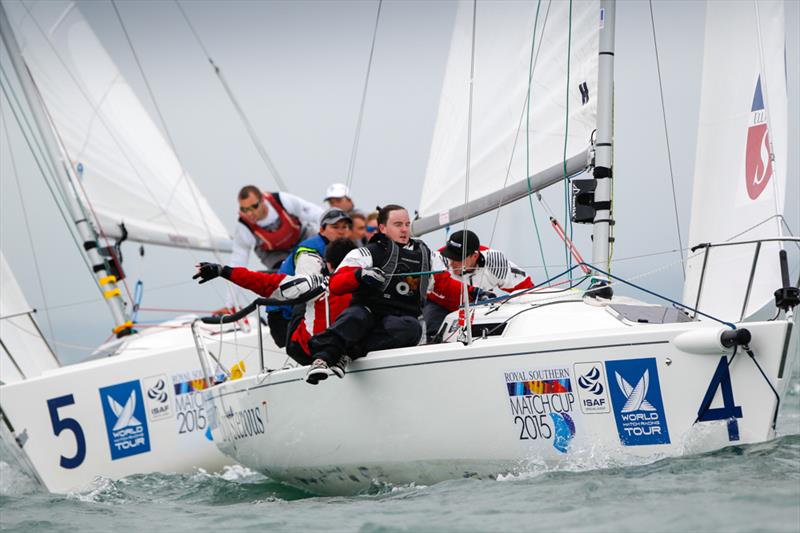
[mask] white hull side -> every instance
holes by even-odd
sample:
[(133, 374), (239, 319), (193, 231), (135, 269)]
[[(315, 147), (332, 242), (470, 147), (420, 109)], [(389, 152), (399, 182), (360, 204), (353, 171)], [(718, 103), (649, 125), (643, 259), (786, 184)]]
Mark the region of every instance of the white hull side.
[[(0, 406), (36, 475), (49, 491), (59, 493), (84, 489), (98, 476), (117, 479), (134, 474), (153, 472), (188, 472), (200, 468), (213, 472), (235, 462), (219, 452), (210, 439), (200, 390), (203, 386), (200, 364), (188, 323), (175, 322), (156, 332), (148, 332), (126, 339), (116, 355), (64, 367), (35, 378), (0, 387)], [(225, 335), (221, 360), (227, 370), (241, 360), (245, 362), (245, 375), (259, 371), (256, 327), (248, 332), (238, 331), (236, 344), (231, 333)], [(265, 358), (268, 367), (282, 366), (287, 357), (275, 347), (264, 327)], [(218, 326), (203, 329), (209, 351), (219, 356)], [(82, 437), (84, 454), (80, 454), (79, 433)]]
[[(727, 420), (695, 423), (704, 396), (711, 387), (716, 394), (711, 409), (723, 406), (722, 387), (711, 384), (723, 354), (701, 355), (682, 351), (671, 341), (682, 332), (710, 327), (705, 323), (628, 326), (600, 331), (547, 334), (517, 338), (478, 339), (469, 347), (454, 343), (379, 352), (352, 364), (344, 381), (333, 377), (315, 387), (305, 384), (303, 368), (274, 372), (266, 380), (246, 379), (220, 385), (205, 393), (215, 442), (224, 453), (274, 479), (321, 494), (358, 492), (377, 482), (426, 484), (466, 476), (491, 476), (524, 470), (529, 463), (557, 465), (561, 463), (612, 464), (648, 461), (772, 438), (776, 398), (750, 359), (741, 349), (730, 368), (733, 398), (743, 415), (735, 421), (739, 440), (731, 440)], [(787, 333), (791, 325), (785, 322), (746, 324), (754, 336), (751, 345), (763, 370), (783, 394), (796, 353), (786, 353)], [(620, 435), (636, 432), (636, 419), (620, 427), (618, 420), (625, 403), (614, 373), (619, 370), (635, 389), (647, 368), (650, 383), (639, 409), (626, 414), (659, 419), (641, 432), (668, 433), (668, 440), (659, 444), (644, 443), (655, 436), (631, 436), (624, 446)], [(571, 393), (527, 395), (524, 400), (510, 396), (507, 381), (528, 372), (569, 377)], [(604, 391), (597, 395), (577, 384), (595, 365), (602, 370), (598, 378), (583, 381), (588, 387), (600, 382)], [(570, 431), (563, 412), (573, 421), (574, 429)]]

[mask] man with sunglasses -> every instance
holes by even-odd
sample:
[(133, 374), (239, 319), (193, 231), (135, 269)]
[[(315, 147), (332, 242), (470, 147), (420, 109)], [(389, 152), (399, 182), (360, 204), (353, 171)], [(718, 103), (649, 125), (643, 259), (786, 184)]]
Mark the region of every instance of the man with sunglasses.
[(241, 188), (238, 196), (240, 217), (234, 234), (232, 255), (228, 264), (232, 267), (248, 267), (250, 251), (254, 251), (266, 270), (271, 271), (277, 270), (290, 251), (300, 242), (315, 235), (318, 228), (317, 224), (323, 213), (323, 208), (288, 193), (264, 193), (252, 184)]

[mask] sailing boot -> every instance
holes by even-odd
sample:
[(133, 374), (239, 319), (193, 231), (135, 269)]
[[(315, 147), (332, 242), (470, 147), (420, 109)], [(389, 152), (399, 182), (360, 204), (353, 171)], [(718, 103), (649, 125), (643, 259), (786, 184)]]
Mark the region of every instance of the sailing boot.
[(351, 361), (350, 357), (346, 355), (342, 355), (338, 361), (329, 367), (330, 371), (339, 378), (342, 379), (346, 372), (347, 367)]
[(328, 376), (334, 375), (334, 372), (330, 369), (328, 365), (324, 360), (317, 358), (312, 363), (310, 366), (306, 376), (306, 382), (312, 385), (318, 384), (319, 382), (328, 378)]

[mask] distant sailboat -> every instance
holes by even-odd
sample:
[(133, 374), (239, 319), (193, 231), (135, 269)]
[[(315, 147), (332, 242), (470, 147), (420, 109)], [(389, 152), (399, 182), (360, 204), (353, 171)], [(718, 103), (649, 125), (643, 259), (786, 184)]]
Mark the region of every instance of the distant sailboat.
[[(191, 471), (199, 467), (213, 471), (233, 462), (212, 444), (200, 393), (206, 385), (196, 352), (196, 339), (215, 345), (209, 349), (217, 359), (212, 368), (216, 375), (242, 376), (261, 367), (257, 329), (236, 324), (196, 327), (197, 339), (189, 329), (194, 317), (181, 317), (138, 332), (120, 296), (121, 269), (112, 243), (124, 236), (132, 241), (199, 250), (230, 251), (231, 243), (224, 227), (177, 158), (171, 146), (127, 84), (73, 1), (28, 2), (4, 1), (0, 5), (0, 33), (17, 78), (3, 71), (3, 91), (10, 101), (8, 117), (16, 118), (72, 221), (87, 262), (114, 319), (116, 339), (98, 348), (89, 361), (60, 368), (41, 340), (22, 345), (18, 336), (6, 343), (11, 328), (28, 320), (27, 316), (7, 317), (6, 313), (28, 312), (27, 306), (5, 307), (9, 301), (20, 302), (3, 266), (2, 333), (0, 404), (0, 434), (24, 455), (34, 474), (50, 492), (64, 492), (85, 488), (98, 476), (118, 478), (137, 473)], [(271, 366), (281, 366), (287, 357), (276, 349), (265, 357)], [(234, 335), (221, 343), (223, 330)], [(276, 348), (267, 334), (262, 343)]]

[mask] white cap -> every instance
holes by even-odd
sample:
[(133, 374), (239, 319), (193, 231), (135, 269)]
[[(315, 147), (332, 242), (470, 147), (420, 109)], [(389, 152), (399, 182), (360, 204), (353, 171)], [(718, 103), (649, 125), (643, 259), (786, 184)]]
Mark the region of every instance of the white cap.
[(332, 198), (350, 197), (349, 188), (345, 184), (339, 183), (334, 183), (329, 186), (326, 191), (326, 195), (324, 199), (326, 201)]

